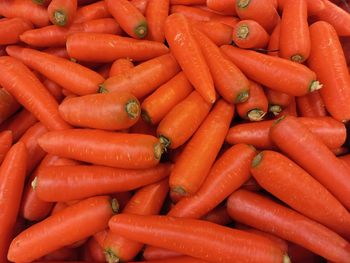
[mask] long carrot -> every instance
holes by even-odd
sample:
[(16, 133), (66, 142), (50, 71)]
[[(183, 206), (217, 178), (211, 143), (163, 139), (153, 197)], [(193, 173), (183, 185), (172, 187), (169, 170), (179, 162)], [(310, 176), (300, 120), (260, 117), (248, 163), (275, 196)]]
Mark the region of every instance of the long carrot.
[(126, 72), (130, 69), (134, 67), (134, 65), (130, 59), (125, 58), (122, 58), (115, 60), (110, 67), (109, 76), (110, 77), (116, 76), (120, 74), (124, 74)]
[(350, 253), (348, 249), (349, 243), (334, 232), (322, 225), (300, 214), (289, 208), (283, 206), (269, 199), (245, 190), (238, 190), (231, 195), (228, 200), (227, 205), (228, 212), (233, 219), (256, 228), (263, 231), (273, 234), (286, 240), (291, 241), (304, 247), (326, 258), (336, 262), (345, 262), (348, 260)]
[[(8, 259), (12, 261), (23, 262), (29, 262), (39, 258), (61, 247), (68, 245), (85, 238), (107, 227), (108, 221), (117, 210), (118, 205), (115, 199), (111, 200), (105, 196), (100, 196), (87, 199), (70, 206), (58, 213), (49, 217), (42, 221), (30, 227), (18, 235), (11, 243), (8, 254)], [(33, 249), (34, 246), (38, 249)]]
[[(305, 66), (297, 63), (276, 57), (270, 56), (253, 51), (240, 49), (230, 46), (223, 45), (221, 48), (224, 53), (238, 66), (247, 77), (259, 83), (272, 89), (286, 93), (295, 96), (301, 96), (318, 89), (322, 87), (316, 79), (316, 74)], [(270, 65), (267, 67), (263, 65)]]
[(319, 91), (316, 91), (309, 94), (300, 97), (296, 97), (298, 112), (302, 117), (316, 117), (327, 116), (327, 112), (322, 98)]
[[(292, 100), (292, 96), (288, 94), (274, 90), (273, 90), (266, 88), (264, 89), (269, 105), (269, 112), (273, 113), (275, 116), (277, 115), (285, 108), (290, 104)], [(312, 94), (313, 94), (318, 91), (315, 91), (305, 96)]]
[(193, 32), (205, 58), (209, 67), (216, 88), (218, 92), (224, 99), (230, 103), (239, 103), (243, 102), (247, 100), (249, 96), (249, 87), (250, 85), (248, 80), (245, 76), (228, 58), (224, 56), (219, 48), (207, 37), (202, 33), (195, 29), (194, 28)]
[(0, 132), (0, 166), (3, 161), (7, 153), (10, 149), (12, 145), (13, 140), (12, 131), (8, 130), (7, 130)]
[(37, 179), (34, 180), (33, 185), (39, 198), (45, 201), (67, 201), (86, 198), (97, 195), (110, 194), (115, 192), (119, 192), (133, 190), (145, 185), (157, 182), (169, 175), (171, 166), (167, 164), (159, 164), (157, 167), (141, 170), (121, 169), (102, 166), (90, 166), (82, 165), (74, 166), (44, 167), (38, 171)]
[(0, 229), (0, 256), (1, 262), (7, 262), (7, 253), (11, 240), (20, 204), (21, 197), (25, 179), (27, 156), (26, 149), (23, 143), (20, 142), (11, 147), (11, 148), (6, 155), (4, 160), (0, 168), (0, 205), (1, 213), (0, 218), (1, 222)]
[(219, 100), (188, 143), (177, 161), (171, 174), (169, 183), (172, 191), (178, 193), (182, 196), (190, 196), (197, 192), (207, 175), (221, 147), (227, 132), (234, 113), (234, 107), (222, 100)]
[(121, 214), (113, 217), (109, 222), (109, 226), (112, 231), (132, 240), (177, 251), (200, 259), (218, 262), (230, 262), (234, 259), (240, 262), (289, 262), (289, 258), (277, 247), (269, 240), (252, 234), (218, 225), (208, 222), (199, 220), (179, 218), (175, 218), (163, 216), (145, 216), (125, 214)]
[(237, 15), (236, 10), (236, 0), (207, 0), (206, 3), (206, 4), (208, 8), (226, 15), (230, 15), (235, 16)]
[(67, 123), (62, 120), (58, 113), (58, 106), (57, 102), (30, 70), (20, 61), (14, 58), (6, 56), (2, 56), (0, 59), (0, 70), (2, 73), (0, 76), (0, 85), (4, 87), (9, 93), (15, 97), (18, 102), (24, 106), (28, 110), (50, 130), (59, 130), (66, 129), (70, 127)]
[(148, 32), (147, 39), (160, 42), (163, 43), (165, 39), (164, 32), (164, 24), (169, 12), (169, 1), (171, 0), (149, 0), (147, 5), (146, 12), (146, 17), (148, 25)]
[(260, 24), (253, 20), (241, 20), (241, 21), (237, 23), (234, 29), (233, 36), (233, 40), (236, 45), (241, 48), (249, 49), (260, 48), (265, 48), (267, 45), (269, 41), (269, 35), (265, 30)]
[(218, 46), (224, 45), (231, 44), (232, 40), (232, 36), (233, 28), (230, 26), (219, 21), (190, 21), (192, 24), (192, 26), (203, 33), (209, 38)]
[(108, 12), (107, 7), (105, 1), (97, 1), (97, 2), (78, 8), (74, 17), (74, 23), (81, 23), (92, 20), (98, 19), (107, 18), (111, 17), (111, 14)]
[(41, 73), (41, 74), (54, 81), (65, 89), (79, 95), (83, 95), (97, 92), (99, 83), (100, 84), (105, 80), (99, 74), (85, 67), (78, 64), (62, 58), (42, 52), (33, 49), (18, 47), (20, 46), (8, 46), (6, 50), (9, 55), (21, 60), (29, 67)]
[(19, 36), (24, 32), (28, 30), (33, 28), (33, 26), (29, 21), (22, 18), (11, 18), (11, 19), (0, 21), (0, 45), (14, 44), (18, 42), (19, 40)]
[(201, 96), (197, 91), (193, 91), (189, 96), (174, 107), (169, 112), (162, 120), (159, 124), (157, 130), (157, 134), (160, 138), (165, 147), (173, 149), (177, 148), (182, 145), (191, 138), (208, 114), (211, 108), (211, 104), (207, 103)]
[(0, 124), (4, 122), (6, 120), (17, 111), (20, 107), (20, 106), (13, 96), (6, 91), (5, 89), (1, 88), (0, 91)]
[(47, 8), (50, 21), (54, 24), (58, 26), (68, 26), (73, 23), (75, 14), (77, 9), (77, 0), (52, 0)]
[(185, 16), (181, 14), (172, 14), (166, 19), (165, 28), (165, 36), (171, 50), (188, 79), (197, 91), (202, 95), (204, 99), (210, 103), (215, 103), (216, 97), (213, 80), (208, 66), (202, 53), (198, 43), (192, 34), (191, 28), (189, 23)]
[(157, 138), (149, 135), (116, 133), (99, 130), (81, 129), (71, 129), (63, 131), (47, 133), (38, 140), (40, 146), (47, 152), (64, 157), (88, 162), (96, 164), (129, 169), (143, 169), (153, 167), (158, 164), (163, 151), (163, 147)]
[(167, 54), (144, 62), (122, 74), (107, 79), (104, 83), (100, 85), (100, 92), (117, 92), (126, 91), (132, 93), (135, 97), (139, 99), (147, 95), (153, 91), (158, 87), (166, 82), (174, 76), (180, 71), (180, 68), (172, 54)]

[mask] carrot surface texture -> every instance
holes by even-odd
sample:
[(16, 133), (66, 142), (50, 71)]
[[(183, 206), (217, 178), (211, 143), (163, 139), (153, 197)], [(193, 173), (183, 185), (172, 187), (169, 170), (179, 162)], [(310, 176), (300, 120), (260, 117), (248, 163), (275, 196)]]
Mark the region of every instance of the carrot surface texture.
[(54, 24), (60, 26), (68, 26), (73, 22), (74, 18), (77, 8), (77, 0), (52, 0), (49, 5), (48, 8), (48, 13), (50, 21)]

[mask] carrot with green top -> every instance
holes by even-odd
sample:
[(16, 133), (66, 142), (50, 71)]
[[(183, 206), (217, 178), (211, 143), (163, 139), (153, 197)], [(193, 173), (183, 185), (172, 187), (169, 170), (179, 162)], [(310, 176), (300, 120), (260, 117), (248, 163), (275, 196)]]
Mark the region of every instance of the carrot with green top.
[(49, 5), (47, 9), (49, 18), (52, 23), (58, 26), (66, 27), (73, 23), (75, 14), (77, 10), (77, 0), (52, 0)]
[(10, 116), (14, 114), (20, 107), (20, 106), (13, 96), (9, 93), (3, 88), (1, 88), (0, 91), (0, 124), (7, 120)]
[(265, 48), (267, 45), (269, 41), (269, 35), (266, 31), (260, 24), (253, 20), (241, 20), (241, 21), (237, 23), (234, 29), (233, 36), (233, 41), (238, 47), (248, 49), (254, 49)]
[(33, 26), (29, 21), (22, 18), (10, 18), (12, 19), (1, 20), (0, 23), (0, 45), (4, 45), (13, 44), (19, 42), (19, 36), (26, 31), (31, 29), (34, 27)]
[(130, 59), (126, 58), (121, 58), (114, 61), (110, 68), (109, 75), (109, 77), (113, 77), (119, 75), (119, 74), (123, 74), (129, 70), (130, 69), (134, 67), (134, 65)]
[(169, 12), (169, 0), (149, 0), (147, 6), (145, 15), (147, 20), (148, 26), (148, 32), (147, 39), (163, 43), (165, 39), (164, 32), (164, 24)]
[(84, 6), (82, 6), (78, 8), (74, 17), (74, 23), (81, 23), (97, 19), (108, 18), (112, 15), (108, 12), (106, 3), (102, 0), (103, 1), (98, 1), (94, 3)]
[(0, 166), (3, 161), (7, 153), (11, 147), (12, 145), (13, 140), (12, 135), (12, 131), (8, 130), (6, 130), (1, 132), (0, 133)]

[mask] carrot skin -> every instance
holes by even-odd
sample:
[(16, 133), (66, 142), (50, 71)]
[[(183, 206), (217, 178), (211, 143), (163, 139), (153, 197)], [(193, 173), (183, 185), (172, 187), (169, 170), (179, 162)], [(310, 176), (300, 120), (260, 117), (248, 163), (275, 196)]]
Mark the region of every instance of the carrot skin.
[(134, 67), (134, 65), (130, 59), (125, 58), (121, 58), (114, 61), (110, 68), (109, 74), (109, 78), (110, 77), (116, 76), (120, 74), (124, 74), (126, 72), (130, 69)]
[(277, 24), (270, 35), (269, 43), (268, 44), (267, 48), (268, 52), (267, 54), (271, 56), (274, 56), (278, 57), (279, 55), (279, 48), (280, 30), (280, 24), (281, 23)]
[(299, 113), (301, 117), (320, 117), (327, 116), (327, 112), (322, 98), (319, 91), (316, 91), (309, 94), (300, 97), (296, 97), (297, 108)]
[(235, 5), (236, 4), (236, 0), (230, 1), (232, 0), (209, 0), (205, 1), (208, 8), (219, 12), (224, 14), (227, 15), (237, 16)]
[(228, 225), (233, 222), (232, 221), (231, 217), (228, 214), (225, 206), (218, 206), (212, 210), (207, 214), (200, 219), (211, 222), (217, 224), (225, 226), (226, 225)]
[(0, 166), (3, 161), (7, 153), (11, 147), (12, 145), (13, 140), (12, 131), (10, 130), (7, 130), (0, 132)]
[(47, 8), (50, 21), (54, 24), (60, 26), (65, 27), (63, 26), (68, 26), (73, 23), (75, 14), (77, 10), (77, 0), (52, 0)]
[(165, 39), (164, 32), (164, 24), (169, 12), (169, 0), (149, 0), (147, 6), (146, 10), (146, 14), (145, 14), (148, 25), (148, 33), (147, 38), (151, 40), (163, 43)]
[(33, 25), (28, 21), (22, 18), (11, 18), (13, 19), (3, 20), (5, 21), (0, 21), (0, 45), (4, 45), (13, 44), (17, 43), (19, 40), (19, 36), (24, 32), (33, 28)]
[(185, 16), (186, 18), (195, 20), (200, 21), (208, 21), (212, 20), (221, 19), (224, 17), (233, 17), (231, 16), (223, 16), (209, 10), (206, 10), (195, 7), (183, 5), (171, 5), (170, 10), (170, 14), (179, 13)]
[(13, 96), (9, 93), (3, 88), (1, 88), (0, 91), (0, 124), (7, 120), (10, 116), (14, 114), (20, 107), (20, 106)]
[(184, 255), (183, 254), (170, 250), (165, 249), (157, 247), (146, 245), (144, 250), (142, 254), (143, 258), (147, 261), (164, 260), (168, 259), (169, 258), (180, 258)]
[(111, 17), (111, 14), (108, 12), (107, 7), (105, 1), (98, 1), (89, 5), (83, 6), (82, 6), (78, 8), (74, 17), (74, 23), (81, 23), (92, 20), (98, 19), (107, 18)]

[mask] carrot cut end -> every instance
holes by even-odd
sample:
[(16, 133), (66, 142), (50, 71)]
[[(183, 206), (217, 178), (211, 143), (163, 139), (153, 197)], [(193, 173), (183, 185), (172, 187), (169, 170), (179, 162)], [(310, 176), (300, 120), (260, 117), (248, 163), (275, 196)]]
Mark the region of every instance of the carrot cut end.
[(148, 31), (148, 26), (146, 21), (145, 21), (141, 23), (136, 27), (135, 26), (134, 32), (138, 38), (143, 38), (147, 35)]
[(278, 114), (282, 111), (282, 107), (279, 105), (270, 105), (269, 108), (269, 112), (270, 112), (275, 116), (280, 115)]
[(36, 190), (38, 184), (38, 180), (37, 176), (36, 176), (31, 183), (31, 188), (32, 186), (33, 190)]
[(152, 120), (147, 111), (143, 110), (141, 110), (141, 117), (146, 123), (153, 124)]
[(108, 93), (108, 89), (103, 86), (105, 85), (102, 84), (100, 85), (99, 86), (98, 93)]
[(134, 119), (139, 117), (141, 112), (140, 105), (138, 101), (134, 99), (132, 99), (127, 102), (125, 106), (125, 111), (127, 112), (128, 116), (130, 119)]
[(157, 142), (154, 146), (154, 157), (156, 160), (160, 160), (162, 155), (165, 150), (164, 146), (160, 141), (158, 144)]
[(160, 142), (166, 150), (167, 149), (170, 147), (171, 143), (171, 141), (169, 139), (162, 135), (160, 135), (159, 138)]
[(104, 250), (105, 257), (107, 262), (110, 263), (119, 263), (120, 261), (120, 259), (118, 257), (111, 248), (108, 248)]
[(283, 263), (291, 263), (290, 257), (288, 255), (284, 255), (283, 258)]
[(53, 14), (53, 23), (58, 26), (65, 26), (67, 23), (67, 17), (66, 13), (62, 10), (56, 10)]
[(182, 196), (186, 196), (187, 194), (186, 190), (182, 187), (181, 186), (177, 186), (173, 188), (172, 187), (172, 192), (174, 192), (179, 195)]
[(246, 25), (241, 25), (238, 29), (236, 35), (239, 39), (245, 39), (249, 36), (250, 30), (249, 32), (249, 27)]
[(248, 112), (247, 116), (250, 121), (261, 121), (264, 117), (266, 114), (266, 112), (260, 109), (253, 109)]
[(299, 63), (301, 63), (305, 61), (305, 59), (302, 55), (298, 54), (295, 55), (294, 54), (291, 58), (291, 61)]
[(238, 0), (236, 4), (237, 6), (237, 7), (241, 8), (245, 8), (249, 6), (250, 2), (250, 0)]
[(263, 152), (261, 152), (258, 154), (253, 158), (251, 166), (254, 168), (258, 166), (261, 162), (263, 158)]
[(120, 208), (119, 204), (116, 198), (112, 198), (110, 202), (113, 214), (117, 214), (119, 212), (119, 208)]
[(309, 92), (311, 92), (321, 89), (323, 87), (323, 83), (322, 85), (319, 81), (313, 80), (310, 85), (309, 88)]

